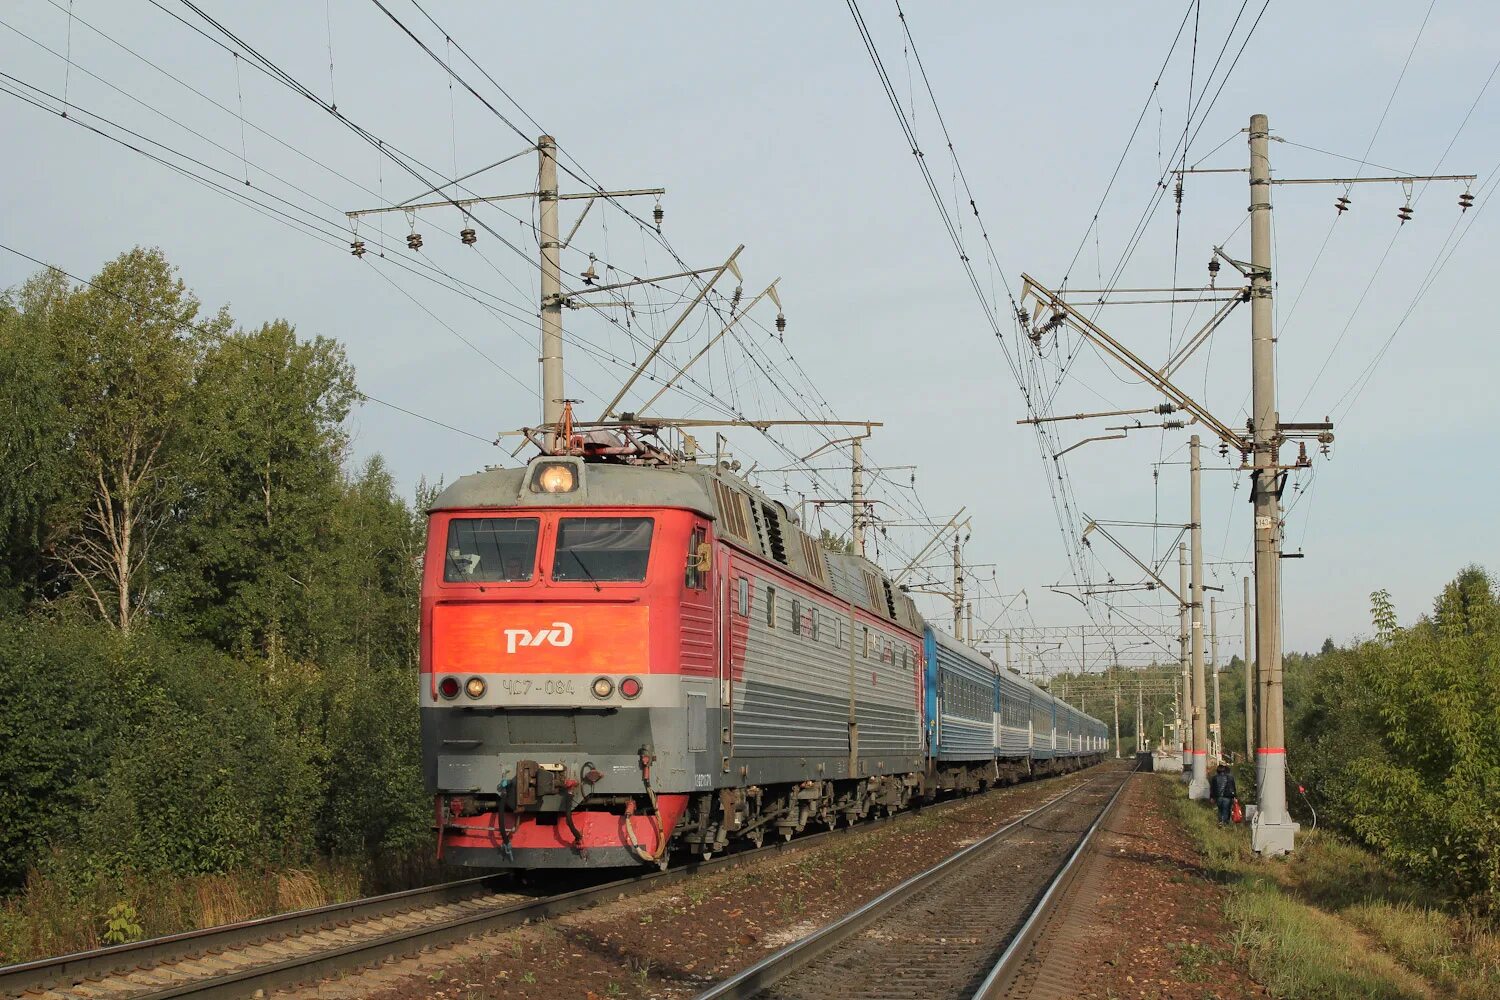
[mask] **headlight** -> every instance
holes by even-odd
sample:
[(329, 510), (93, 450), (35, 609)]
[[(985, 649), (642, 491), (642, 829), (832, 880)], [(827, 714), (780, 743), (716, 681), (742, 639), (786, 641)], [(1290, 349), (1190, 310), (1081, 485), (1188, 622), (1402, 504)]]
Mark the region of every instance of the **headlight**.
[(614, 683), (607, 677), (602, 676), (595, 679), (591, 688), (593, 695), (597, 698), (603, 699), (609, 697), (614, 689)]
[(456, 677), (448, 676), (441, 679), (438, 685), (439, 693), (445, 698), (451, 699), (457, 697), (460, 690), (460, 684)]
[(475, 676), (470, 678), (465, 685), (465, 693), (472, 699), (477, 699), (483, 696), (486, 690), (486, 682), (480, 677)]
[(556, 494), (572, 492), (577, 488), (577, 475), (573, 465), (561, 462), (540, 464), (534, 474), (532, 488), (533, 492)]

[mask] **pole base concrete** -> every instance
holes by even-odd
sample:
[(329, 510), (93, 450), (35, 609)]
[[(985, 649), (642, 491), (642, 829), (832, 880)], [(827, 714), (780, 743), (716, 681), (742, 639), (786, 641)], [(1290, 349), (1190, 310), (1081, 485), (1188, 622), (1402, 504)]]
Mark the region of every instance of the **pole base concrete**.
[(1208, 799), (1210, 790), (1208, 780), (1203, 777), (1194, 776), (1189, 782), (1188, 789), (1188, 796), (1190, 800), (1195, 800), (1204, 801)]
[(1300, 829), (1300, 824), (1287, 819), (1279, 823), (1265, 822), (1265, 815), (1258, 812), (1251, 824), (1251, 846), (1256, 853), (1268, 857), (1282, 856), (1293, 852), (1295, 835)]

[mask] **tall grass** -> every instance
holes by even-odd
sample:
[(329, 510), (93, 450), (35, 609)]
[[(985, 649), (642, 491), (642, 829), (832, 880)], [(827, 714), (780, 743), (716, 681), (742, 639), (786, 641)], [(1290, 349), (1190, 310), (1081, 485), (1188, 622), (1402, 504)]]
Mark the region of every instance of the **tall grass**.
[(1394, 1000), (1440, 996), (1472, 1000), (1500, 997), (1500, 928), (1429, 889), (1392, 873), (1371, 853), (1321, 830), (1300, 833), (1296, 851), (1286, 859), (1262, 860), (1250, 851), (1248, 826), (1219, 826), (1213, 811), (1187, 799), (1179, 782), (1162, 782), (1163, 789), (1201, 853), (1210, 876), (1229, 886), (1226, 914), (1234, 930), (1236, 948), (1246, 958), (1252, 975), (1276, 996), (1287, 998), (1364, 998)]
[(430, 860), (429, 851), (419, 855), (375, 861), (322, 861), (312, 867), (280, 870), (245, 870), (223, 874), (172, 876), (112, 873), (86, 878), (66, 878), (33, 870), (21, 892), (0, 900), (0, 964), (7, 964), (324, 905), (462, 876)]

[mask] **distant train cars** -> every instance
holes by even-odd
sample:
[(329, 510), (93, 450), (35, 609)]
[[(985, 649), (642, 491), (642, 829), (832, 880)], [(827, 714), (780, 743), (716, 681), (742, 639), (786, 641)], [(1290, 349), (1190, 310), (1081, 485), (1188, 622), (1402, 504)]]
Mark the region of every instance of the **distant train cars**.
[(663, 863), (673, 849), (706, 857), (736, 842), (757, 843), (901, 809), (916, 801), (1094, 763), (1106, 747), (1104, 726), (932, 628), (880, 568), (860, 556), (826, 549), (801, 530), (787, 508), (722, 467), (604, 457), (575, 438), (569, 454), (541, 456), (522, 469), (496, 469), (459, 479), (439, 496), (430, 510), (421, 609), (421, 720), (425, 781), (434, 801), (438, 853), (446, 860), (483, 867), (540, 868), (635, 866)]

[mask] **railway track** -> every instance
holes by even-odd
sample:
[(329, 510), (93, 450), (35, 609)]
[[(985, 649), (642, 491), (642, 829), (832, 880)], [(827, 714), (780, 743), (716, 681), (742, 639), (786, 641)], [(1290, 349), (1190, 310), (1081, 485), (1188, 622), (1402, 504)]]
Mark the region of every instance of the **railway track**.
[[(669, 885), (698, 873), (732, 867), (778, 852), (800, 850), (852, 831), (842, 829), (802, 835), (791, 841), (540, 897), (520, 891), (509, 876), (486, 876), (188, 932), (145, 941), (0, 968), (0, 997), (23, 997), (34, 1000), (164, 1000), (174, 997), (239, 998), (306, 984), (495, 931), (580, 910), (608, 900)], [(870, 830), (892, 822), (977, 801), (971, 797), (865, 822), (855, 830)]]
[(1004, 997), (1053, 904), (1063, 897), (1097, 830), (1122, 792), (1130, 772), (1113, 769), (1058, 796), (857, 909), (700, 993), (697, 1000), (905, 997)]

